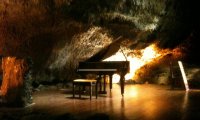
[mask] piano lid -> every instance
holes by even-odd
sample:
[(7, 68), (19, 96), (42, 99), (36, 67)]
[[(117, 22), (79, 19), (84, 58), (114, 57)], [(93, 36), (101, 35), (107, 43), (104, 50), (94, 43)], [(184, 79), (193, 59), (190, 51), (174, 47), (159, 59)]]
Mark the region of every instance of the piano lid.
[(101, 61), (111, 56), (117, 52), (120, 48), (120, 45), (122, 41), (121, 36), (116, 39), (118, 40), (116, 40), (109, 45), (104, 48), (90, 58), (85, 61), (86, 62), (90, 62)]

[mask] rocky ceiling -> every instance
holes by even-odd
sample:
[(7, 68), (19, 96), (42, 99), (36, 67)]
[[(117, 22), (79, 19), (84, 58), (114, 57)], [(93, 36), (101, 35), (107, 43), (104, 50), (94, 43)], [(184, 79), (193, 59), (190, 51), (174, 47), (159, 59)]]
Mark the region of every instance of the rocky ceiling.
[(198, 63), (199, 59), (197, 59), (199, 55), (197, 54), (198, 48), (200, 21), (198, 12), (200, 8), (196, 1), (178, 0), (86, 0), (22, 0), (18, 1), (14, 0), (0, 0), (0, 52), (1, 56), (7, 56), (30, 57), (33, 59), (35, 68), (38, 72), (44, 68), (46, 74), (53, 74), (48, 71), (54, 69), (54, 73), (58, 72), (57, 77), (62, 74), (63, 75), (62, 71), (66, 72), (68, 69), (75, 68), (78, 61), (89, 58), (100, 50), (120, 37), (125, 41), (129, 41), (127, 46), (131, 49), (136, 49), (143, 48), (153, 42), (158, 41), (161, 48), (174, 48), (181, 45), (185, 46), (185, 51), (192, 62)]

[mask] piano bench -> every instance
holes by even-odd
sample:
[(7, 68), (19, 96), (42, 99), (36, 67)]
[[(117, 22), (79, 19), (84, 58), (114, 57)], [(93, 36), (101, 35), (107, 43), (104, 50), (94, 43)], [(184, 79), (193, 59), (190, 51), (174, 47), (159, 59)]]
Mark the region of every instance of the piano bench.
[(90, 97), (90, 101), (92, 97), (92, 90), (93, 86), (95, 86), (95, 90), (96, 100), (97, 98), (97, 80), (89, 79), (76, 79), (74, 80), (73, 81), (73, 98), (75, 98), (75, 87), (78, 86), (79, 88), (78, 92), (79, 94), (79, 98), (81, 98), (81, 93), (82, 95), (81, 91), (82, 93), (81, 88), (82, 87), (84, 87), (89, 86), (90, 90), (89, 88)]

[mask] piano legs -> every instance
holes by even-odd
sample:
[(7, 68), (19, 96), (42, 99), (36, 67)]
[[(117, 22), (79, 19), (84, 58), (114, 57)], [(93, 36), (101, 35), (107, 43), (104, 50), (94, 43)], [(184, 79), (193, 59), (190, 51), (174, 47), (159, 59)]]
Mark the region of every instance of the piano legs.
[[(98, 80), (99, 88), (99, 92), (97, 93), (102, 94), (107, 94), (106, 87), (106, 75), (99, 75)], [(126, 73), (122, 73), (124, 72), (120, 73), (120, 80), (121, 94), (123, 97), (124, 93), (124, 89), (125, 81), (125, 77)], [(112, 78), (113, 74), (109, 74), (109, 82), (110, 92), (112, 89)]]
[(109, 77), (110, 88), (110, 92), (112, 88), (112, 80), (113, 76), (112, 78), (113, 74), (110, 74)]
[(107, 94), (106, 87), (106, 81), (105, 77), (106, 79), (105, 75), (99, 75), (98, 81), (99, 83), (99, 94)]
[(106, 91), (106, 75), (102, 76), (104, 77), (103, 80), (104, 88), (105, 93)]
[(120, 76), (120, 80), (121, 92), (122, 97), (124, 94), (124, 88), (125, 78), (125, 74), (127, 73), (121, 73)]
[[(99, 80), (99, 89), (100, 87), (99, 93), (102, 94), (107, 94), (106, 87), (106, 79), (107, 75), (99, 75), (98, 82)], [(110, 92), (112, 88), (112, 78), (113, 74), (109, 74), (108, 77), (109, 75), (109, 82)]]

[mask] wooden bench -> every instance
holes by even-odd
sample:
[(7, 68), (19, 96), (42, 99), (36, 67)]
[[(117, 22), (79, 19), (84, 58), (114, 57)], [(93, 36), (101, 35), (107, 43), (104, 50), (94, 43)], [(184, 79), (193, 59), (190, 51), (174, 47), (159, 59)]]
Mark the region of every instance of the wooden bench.
[(73, 98), (75, 98), (75, 87), (77, 86), (79, 89), (78, 88), (79, 98), (81, 98), (82, 91), (81, 86), (82, 88), (88, 86), (89, 86), (90, 99), (91, 101), (92, 95), (92, 88), (95, 87), (95, 90), (96, 100), (98, 95), (97, 94), (97, 80), (89, 79), (76, 79), (74, 80), (73, 81)]

